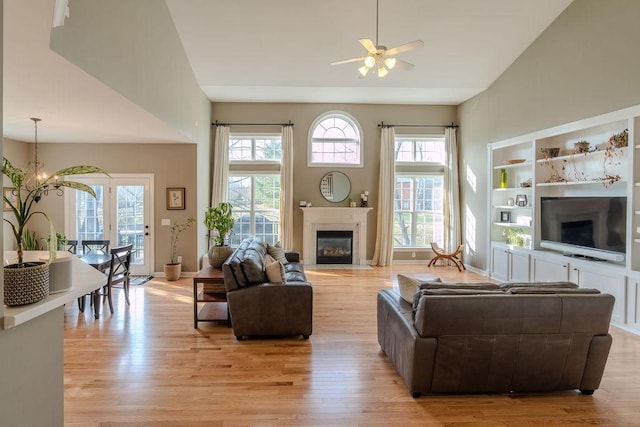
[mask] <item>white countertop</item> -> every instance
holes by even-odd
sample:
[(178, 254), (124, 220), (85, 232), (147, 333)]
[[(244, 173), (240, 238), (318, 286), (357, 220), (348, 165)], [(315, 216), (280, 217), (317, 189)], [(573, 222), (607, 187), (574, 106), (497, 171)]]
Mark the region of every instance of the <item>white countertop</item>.
[(46, 298), (39, 302), (22, 306), (10, 307), (4, 306), (4, 329), (8, 329), (17, 326), (57, 308), (97, 289), (106, 284), (107, 276), (84, 262), (78, 258), (74, 257), (72, 259), (72, 287), (67, 291), (47, 296)]

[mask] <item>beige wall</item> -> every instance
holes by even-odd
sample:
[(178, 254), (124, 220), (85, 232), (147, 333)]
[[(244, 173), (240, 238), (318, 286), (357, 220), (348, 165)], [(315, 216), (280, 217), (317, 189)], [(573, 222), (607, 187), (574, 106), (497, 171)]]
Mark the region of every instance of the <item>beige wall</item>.
[[(640, 27), (637, 22), (640, 12), (640, 2), (633, 0), (575, 0), (539, 38), (504, 72), (488, 90), (460, 105), (458, 111), (460, 121), (461, 175), (466, 183), (461, 190), (463, 208), (467, 208), (474, 215), (475, 225), (468, 214), (463, 222), (465, 242), (475, 242), (477, 252), (471, 254), (471, 265), (486, 269), (490, 256), (485, 252), (488, 237), (487, 218), (486, 144), (492, 142), (634, 105), (640, 104), (640, 56), (635, 54), (640, 44)], [(469, 171), (477, 178), (472, 186), (466, 178)]]
[[(185, 220), (188, 216), (198, 217), (197, 187), (199, 183), (207, 186), (206, 179), (198, 180), (196, 167), (197, 161), (197, 146), (193, 144), (49, 144), (41, 143), (39, 147), (39, 158), (45, 162), (45, 170), (50, 173), (68, 166), (88, 164), (100, 167), (110, 173), (145, 173), (154, 175), (155, 199), (154, 205), (155, 217), (150, 227), (155, 239), (155, 262), (154, 271), (163, 271), (163, 265), (169, 259), (169, 227), (160, 225), (161, 218), (169, 218), (172, 222)], [(179, 254), (183, 256), (183, 271), (198, 271), (198, 239), (198, 230), (195, 226), (182, 234), (178, 249)], [(40, 208), (50, 216), (57, 230), (64, 230), (64, 208), (63, 197), (49, 195), (40, 202)], [(18, 167), (26, 167), (26, 161), (32, 155), (34, 145), (5, 139), (5, 145), (8, 149), (7, 156)], [(166, 187), (186, 187), (186, 210), (166, 210)], [(48, 235), (46, 222), (40, 218), (35, 218), (29, 228), (37, 231), (40, 236)], [(13, 153), (21, 157), (21, 161), (15, 161), (12, 157)], [(11, 247), (15, 245), (14, 239), (9, 237)], [(8, 241), (5, 235), (5, 246)]]
[[(378, 197), (378, 176), (380, 157), (380, 131), (377, 125), (381, 122), (397, 124), (447, 124), (457, 121), (455, 106), (376, 105), (356, 104), (308, 104), (232, 103), (213, 103), (212, 119), (220, 122), (243, 123), (285, 123), (291, 120), (294, 124), (294, 203), (303, 200), (310, 202), (315, 206), (337, 206), (323, 199), (319, 191), (319, 184), (322, 176), (329, 171), (338, 169), (350, 177), (352, 189), (351, 196), (355, 200), (364, 189), (370, 192), (369, 206), (375, 208), (369, 213), (367, 236), (367, 259), (371, 259), (374, 251)], [(364, 167), (356, 168), (307, 167), (307, 141), (310, 124), (321, 114), (333, 110), (342, 110), (356, 118), (362, 127), (364, 152)], [(295, 236), (293, 249), (302, 251), (302, 213), (297, 207), (294, 211), (294, 222)], [(230, 132), (280, 132), (279, 126), (263, 127), (247, 127), (233, 126)], [(405, 128), (397, 128), (398, 133), (414, 133), (425, 132), (425, 129)], [(442, 129), (429, 129), (430, 132), (443, 132)], [(337, 205), (348, 206), (346, 201)], [(395, 259), (401, 259), (403, 255), (398, 254)]]

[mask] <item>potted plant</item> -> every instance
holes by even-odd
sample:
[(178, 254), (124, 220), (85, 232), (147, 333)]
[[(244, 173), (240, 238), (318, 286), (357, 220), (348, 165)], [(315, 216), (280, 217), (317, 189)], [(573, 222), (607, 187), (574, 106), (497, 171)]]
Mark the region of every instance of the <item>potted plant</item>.
[(233, 229), (235, 222), (232, 213), (232, 205), (227, 202), (222, 202), (214, 207), (209, 207), (205, 213), (204, 223), (210, 234), (213, 229), (217, 232), (214, 238), (214, 245), (210, 245), (208, 256), (210, 265), (215, 268), (219, 268), (230, 255), (234, 251), (231, 247), (225, 244), (226, 237)]
[(25, 239), (29, 232), (25, 227), (33, 217), (40, 215), (47, 219), (50, 227), (49, 246), (49, 262), (54, 260), (56, 256), (57, 241), (55, 229), (48, 216), (43, 212), (35, 209), (38, 202), (50, 190), (59, 190), (63, 187), (84, 191), (95, 197), (95, 191), (89, 186), (79, 182), (60, 180), (61, 177), (91, 173), (99, 173), (108, 174), (100, 168), (86, 165), (69, 167), (58, 171), (49, 177), (41, 177), (26, 170), (14, 167), (9, 160), (3, 157), (2, 173), (11, 181), (14, 188), (10, 198), (3, 194), (4, 203), (10, 208), (14, 218), (3, 218), (10, 226), (16, 240), (17, 254), (17, 262), (4, 266), (4, 303), (9, 306), (22, 305), (36, 302), (46, 297), (49, 293), (49, 263), (45, 262), (24, 262), (24, 255)]
[(181, 274), (181, 262), (177, 262), (177, 256), (176, 252), (177, 246), (181, 233), (185, 231), (195, 222), (195, 218), (189, 217), (185, 222), (179, 223), (177, 222), (170, 227), (171, 236), (170, 243), (170, 262), (164, 265), (165, 278), (169, 281), (175, 281), (179, 279)]

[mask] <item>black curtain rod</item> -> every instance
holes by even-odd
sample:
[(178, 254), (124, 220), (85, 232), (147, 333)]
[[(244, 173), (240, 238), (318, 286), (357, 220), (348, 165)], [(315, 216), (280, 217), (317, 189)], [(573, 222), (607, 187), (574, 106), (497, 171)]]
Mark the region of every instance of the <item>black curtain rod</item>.
[(289, 123), (224, 123), (218, 122), (217, 120), (211, 124), (213, 125), (211, 126), (294, 126), (294, 125), (289, 119)]
[(457, 128), (460, 126), (453, 123), (446, 125), (424, 124), (386, 124), (382, 122), (377, 126), (380, 127), (432, 127), (453, 128)]

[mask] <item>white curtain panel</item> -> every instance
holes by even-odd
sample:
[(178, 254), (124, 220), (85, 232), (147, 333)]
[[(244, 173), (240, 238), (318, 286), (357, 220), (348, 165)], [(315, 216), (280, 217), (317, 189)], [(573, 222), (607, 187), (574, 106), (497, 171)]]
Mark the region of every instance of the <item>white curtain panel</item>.
[(394, 204), (395, 172), (395, 132), (393, 127), (382, 127), (381, 132), (380, 171), (378, 201), (376, 242), (374, 253), (371, 264), (381, 266), (391, 265), (393, 254), (393, 226)]
[(456, 134), (456, 128), (450, 127), (446, 127), (445, 132), (446, 166), (444, 176), (444, 250), (449, 253), (454, 251), (461, 242), (460, 215), (459, 183), (458, 166), (458, 160)]
[(219, 202), (226, 202), (229, 170), (229, 126), (217, 126), (214, 144), (213, 170), (211, 188), (212, 188), (211, 201), (211, 206), (216, 206)]
[(281, 170), (280, 217), (280, 243), (283, 248), (291, 249), (293, 246), (293, 155), (293, 126), (282, 126), (282, 157)]

